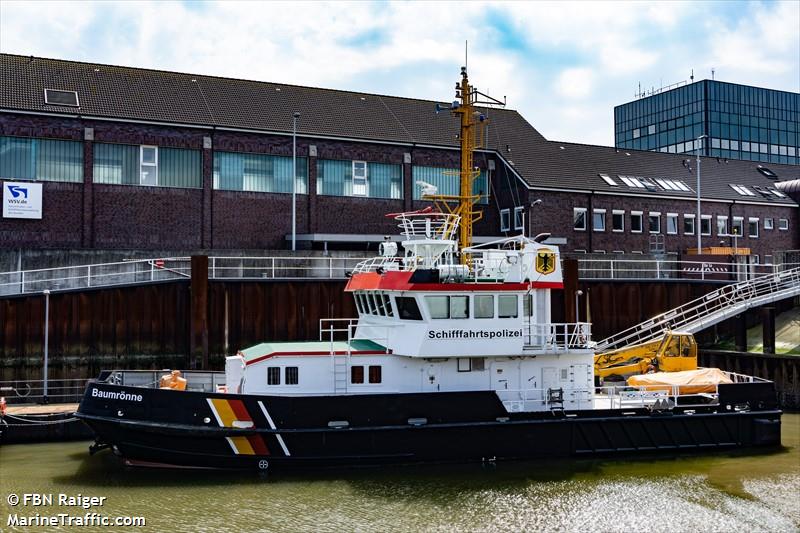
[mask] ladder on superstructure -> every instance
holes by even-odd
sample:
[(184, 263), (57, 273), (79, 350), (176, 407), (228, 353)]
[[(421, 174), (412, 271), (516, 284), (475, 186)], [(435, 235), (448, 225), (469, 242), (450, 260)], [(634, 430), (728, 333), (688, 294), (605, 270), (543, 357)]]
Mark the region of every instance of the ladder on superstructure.
[(723, 287), (598, 342), (595, 348), (596, 353), (606, 352), (624, 347), (637, 345), (657, 340), (667, 331), (676, 331), (695, 333), (740, 313), (747, 309), (795, 296), (800, 295), (800, 267), (797, 267)]

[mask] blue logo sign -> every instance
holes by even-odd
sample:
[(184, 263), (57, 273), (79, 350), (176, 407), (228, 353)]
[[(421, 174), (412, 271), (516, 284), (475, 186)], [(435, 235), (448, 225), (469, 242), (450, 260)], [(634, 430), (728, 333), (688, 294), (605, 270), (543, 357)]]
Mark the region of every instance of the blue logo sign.
[(24, 187), (18, 186), (13, 186), (9, 185), (8, 188), (9, 191), (14, 198), (19, 198), (22, 194), (26, 200), (28, 197), (28, 189)]

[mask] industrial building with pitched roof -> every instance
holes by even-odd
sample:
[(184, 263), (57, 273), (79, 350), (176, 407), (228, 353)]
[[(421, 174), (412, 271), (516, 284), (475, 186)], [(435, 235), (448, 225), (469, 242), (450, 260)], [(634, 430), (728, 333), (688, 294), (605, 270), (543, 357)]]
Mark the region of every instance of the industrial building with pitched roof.
[[(286, 249), (291, 227), (293, 114), (301, 114), (296, 120), (297, 190), (297, 234), (303, 248), (363, 248), (396, 231), (384, 214), (426, 206), (416, 182), (434, 183), (443, 194), (456, 187), (459, 162), (457, 120), (448, 112), (435, 113), (433, 101), (126, 67), (0, 54), (0, 182), (42, 184), (41, 218), (0, 218), (0, 245), (14, 249), (211, 250)], [(693, 156), (549, 141), (515, 110), (494, 108), (483, 110), (489, 119), (485, 146), (476, 153), (475, 162), (481, 172), (474, 189), (482, 194), (484, 216), (474, 230), (483, 239), (516, 233), (545, 233), (567, 253), (683, 253), (695, 246), (697, 230), (703, 232), (703, 246), (733, 246), (750, 249), (754, 258), (768, 262), (776, 252), (800, 248), (798, 206), (776, 183), (800, 178), (800, 166), (701, 157), (701, 221), (696, 221), (697, 161)]]

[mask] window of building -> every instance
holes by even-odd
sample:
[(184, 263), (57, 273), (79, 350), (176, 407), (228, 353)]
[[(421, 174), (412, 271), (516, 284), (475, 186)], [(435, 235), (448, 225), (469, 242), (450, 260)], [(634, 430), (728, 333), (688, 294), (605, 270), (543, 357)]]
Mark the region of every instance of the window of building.
[[(292, 193), (294, 167), (292, 157), (276, 156), (263, 154), (214, 151), (213, 185), (214, 189), (221, 190), (284, 193)], [(307, 194), (308, 163), (306, 157), (298, 157), (296, 161), (297, 172), (296, 189), (297, 194)]]
[(83, 146), (81, 142), (46, 139), (27, 138), (0, 136), (0, 178), (9, 179), (66, 182), (79, 183), (83, 181)]
[(758, 254), (754, 254), (752, 255), (751, 256), (751, 262), (756, 265), (760, 264), (760, 258)]
[(625, 210), (614, 210), (612, 213), (612, 232), (624, 232), (624, 220)]
[(154, 146), (140, 146), (140, 184), (145, 185), (154, 186), (158, 185), (158, 147)]
[(641, 233), (643, 230), (643, 213), (640, 211), (631, 211), (631, 223), (630, 225), (632, 233)]
[(474, 314), (475, 318), (494, 318), (494, 295), (476, 295), (473, 297), (474, 303)]
[(574, 230), (579, 231), (586, 231), (586, 208), (573, 208), (573, 224)]
[(744, 226), (743, 217), (733, 217), (732, 228), (732, 235), (736, 235), (740, 237), (744, 235)]
[(605, 217), (606, 209), (594, 209), (593, 212), (593, 223), (592, 221), (593, 230), (597, 232), (602, 232), (606, 230), (605, 221)]
[(752, 217), (748, 219), (748, 233), (749, 237), (754, 238), (759, 238), (759, 219)]
[(774, 229), (774, 218), (770, 217), (766, 217), (764, 220), (764, 229), (766, 230), (770, 230)]
[(267, 385), (281, 385), (281, 371), (280, 367), (267, 367)]
[(368, 176), (367, 163), (364, 161), (352, 161), (352, 196), (368, 196)]
[(471, 358), (457, 358), (457, 372), (470, 372), (472, 369)]
[(293, 367), (286, 367), (284, 374), (284, 380), (286, 385), (297, 385), (299, 382), (299, 371), (298, 367), (291, 366)]
[(351, 366), (351, 370), (350, 383), (353, 384), (364, 384), (364, 367), (359, 365), (357, 366)]
[(382, 382), (382, 367), (379, 365), (370, 365), (368, 371), (368, 379), (369, 383), (373, 384), (377, 384)]
[(684, 226), (683, 231), (685, 235), (695, 235), (695, 215), (691, 214), (684, 214), (683, 217), (684, 222)]
[(766, 254), (764, 264), (767, 265), (772, 265), (773, 263), (773, 256), (769, 254)]
[(710, 236), (712, 231), (712, 215), (701, 215), (701, 235), (706, 236)]
[[(418, 180), (437, 186), (438, 194), (456, 196), (460, 194), (460, 176), (459, 169), (455, 168), (420, 166), (414, 165), (412, 168), (412, 180), (415, 185), (413, 189), (413, 199), (418, 200), (422, 199), (422, 187), (417, 184)], [(481, 196), (477, 203), (484, 204), (488, 204), (489, 196), (489, 187), (488, 174), (486, 170), (481, 170), (480, 173), (473, 183), (473, 194)]]
[(397, 307), (399, 318), (405, 320), (422, 320), (422, 316), (415, 298), (413, 297), (401, 297), (399, 296), (395, 298), (395, 303)]
[(661, 221), (660, 217), (661, 213), (657, 212), (650, 212), (648, 218), (648, 225), (650, 233), (661, 233)]
[(717, 236), (728, 236), (728, 216), (717, 216)]
[(514, 207), (514, 226), (515, 230), (524, 230), (524, 207)]
[(500, 231), (505, 232), (510, 231), (510, 209), (502, 209), (500, 212)]
[[(402, 173), (402, 166), (398, 164), (388, 164), (358, 161), (317, 159), (317, 194), (329, 196), (358, 196), (374, 198), (399, 199), (403, 198)], [(299, 190), (300, 164), (298, 157), (298, 188)]]
[(779, 221), (778, 229), (782, 231), (785, 231), (789, 229), (789, 223), (788, 219), (782, 218), (780, 218)]
[(678, 214), (674, 213), (669, 213), (666, 215), (667, 229), (667, 234), (674, 235), (678, 233)]
[(517, 295), (498, 295), (498, 318), (516, 318), (518, 315), (518, 301)]

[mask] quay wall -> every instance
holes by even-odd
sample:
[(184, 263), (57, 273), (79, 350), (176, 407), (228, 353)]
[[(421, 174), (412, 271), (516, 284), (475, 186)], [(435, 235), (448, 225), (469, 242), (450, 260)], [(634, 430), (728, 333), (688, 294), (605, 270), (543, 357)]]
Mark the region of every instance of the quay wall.
[[(150, 284), (56, 292), (50, 295), (49, 379), (88, 378), (107, 368), (155, 369), (170, 368), (222, 368), (224, 355), (263, 341), (317, 340), (320, 319), (357, 316), (351, 296), (343, 292), (344, 280), (252, 280), (209, 281), (199, 311), (206, 331), (197, 332), (198, 295), (193, 298), (190, 279)], [(720, 286), (711, 282), (673, 281), (627, 281), (581, 280), (577, 285), (584, 293), (579, 302), (580, 319), (592, 321), (594, 339), (600, 339), (704, 294)], [(0, 296), (0, 380), (41, 380), (44, 324), (44, 297), (40, 295)], [(702, 351), (700, 364), (775, 380), (786, 406), (798, 409), (800, 357)], [(701, 344), (713, 344), (720, 335), (759, 321), (759, 309), (748, 310), (742, 319), (731, 319), (697, 335)], [(574, 298), (570, 290), (553, 292), (553, 322), (574, 320)], [(792, 306), (792, 300), (775, 303), (778, 311)], [(204, 337), (202, 345), (191, 340)]]

